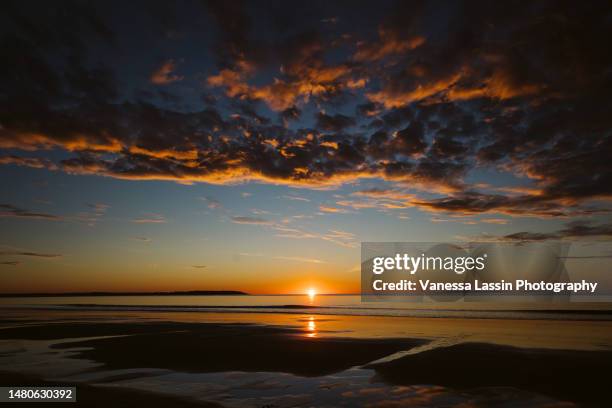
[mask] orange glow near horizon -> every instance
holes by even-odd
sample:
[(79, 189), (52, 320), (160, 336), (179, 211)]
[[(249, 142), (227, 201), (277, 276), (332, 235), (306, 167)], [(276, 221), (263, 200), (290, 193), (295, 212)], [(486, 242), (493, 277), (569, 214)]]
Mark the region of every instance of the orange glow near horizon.
[[(348, 271), (347, 265), (324, 264), (320, 269), (300, 267), (280, 262), (269, 267), (267, 263), (250, 263), (248, 268), (232, 264), (208, 267), (204, 269), (196, 269), (188, 267), (173, 267), (170, 261), (156, 266), (144, 267), (138, 262), (132, 263), (115, 261), (122, 257), (116, 256), (91, 266), (85, 263), (76, 265), (68, 264), (59, 260), (46, 262), (44, 269), (40, 261), (31, 261), (20, 266), (20, 273), (12, 274), (3, 278), (1, 293), (53, 293), (101, 291), (106, 292), (163, 292), (209, 290), (237, 290), (253, 295), (277, 295), (300, 294), (314, 300), (322, 294), (352, 294), (359, 293), (360, 287), (359, 275)], [(86, 269), (88, 273), (81, 273)]]

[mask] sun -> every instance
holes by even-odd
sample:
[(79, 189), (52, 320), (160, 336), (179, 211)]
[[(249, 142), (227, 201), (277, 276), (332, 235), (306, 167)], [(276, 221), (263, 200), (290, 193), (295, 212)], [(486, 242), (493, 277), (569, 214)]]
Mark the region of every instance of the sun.
[(316, 295), (317, 293), (315, 289), (314, 288), (310, 288), (307, 290), (307, 294), (309, 298), (313, 299)]

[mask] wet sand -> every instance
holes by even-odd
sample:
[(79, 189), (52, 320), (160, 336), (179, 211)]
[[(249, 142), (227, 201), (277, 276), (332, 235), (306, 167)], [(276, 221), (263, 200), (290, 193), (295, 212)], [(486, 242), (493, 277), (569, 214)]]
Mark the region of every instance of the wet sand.
[[(21, 341), (59, 340), (50, 347), (56, 350), (71, 350), (70, 358), (88, 360), (100, 365), (90, 371), (138, 369), (165, 370), (178, 373), (284, 373), (306, 379), (332, 375), (360, 366), (373, 383), (387, 384), (389, 391), (398, 387), (428, 385), (430, 392), (438, 385), (465, 395), (502, 395), (495, 389), (523, 390), (552, 398), (556, 401), (570, 401), (581, 406), (609, 406), (608, 371), (612, 366), (612, 351), (607, 347), (597, 350), (573, 350), (530, 348), (486, 343), (464, 342), (457, 344), (432, 343), (427, 338), (356, 338), (336, 333), (331, 337), (319, 332), (317, 337), (311, 337), (307, 329), (296, 326), (228, 323), (204, 323), (161, 321), (54, 321), (42, 322), (6, 320), (0, 332), (0, 340)], [(129, 375), (78, 383), (79, 406), (218, 406), (194, 400), (114, 387), (103, 387), (104, 383), (130, 379)], [(57, 378), (16, 376), (4, 373), (0, 378), (0, 385), (42, 384), (41, 379), (53, 381)], [(407, 351), (407, 355), (389, 359), (395, 353)], [(359, 407), (359, 392), (351, 391), (356, 402)], [(511, 393), (499, 397), (504, 404), (504, 398), (513, 398)], [(11, 367), (0, 367), (0, 371), (10, 371)], [(375, 363), (386, 356), (388, 361)]]
[[(181, 398), (157, 393), (121, 388), (112, 388), (96, 386), (85, 384), (79, 384), (77, 390), (77, 403), (65, 402), (53, 402), (52, 407), (62, 407), (73, 408), (78, 406), (83, 407), (114, 407), (121, 408), (125, 407), (154, 408), (160, 407), (187, 408), (220, 408), (221, 405), (209, 402), (193, 401), (187, 398)], [(66, 382), (46, 381), (36, 376), (0, 371), (0, 385), (5, 386), (70, 386), (75, 385)], [(20, 407), (25, 407), (29, 404), (23, 402), (16, 405)], [(34, 406), (38, 406), (42, 403), (30, 403)]]
[(57, 344), (55, 348), (85, 347), (89, 349), (80, 352), (79, 357), (102, 363), (106, 369), (119, 369), (139, 367), (150, 367), (189, 372), (243, 371), (264, 371), (283, 372), (303, 376), (319, 376), (341, 371), (354, 366), (359, 366), (399, 351), (425, 344), (426, 340), (410, 339), (355, 339), (333, 338), (305, 338), (298, 329), (242, 324), (220, 324), (150, 323), (71, 324), (53, 324), (43, 328), (36, 326), (0, 330), (0, 339), (56, 339), (101, 336), (121, 336)]
[(434, 384), (459, 389), (471, 389), (479, 387), (498, 387), (503, 386), (532, 391), (559, 399), (595, 406), (609, 406), (610, 394), (609, 383), (609, 371), (612, 367), (612, 352), (602, 351), (555, 350), (547, 349), (525, 349), (507, 346), (477, 343), (463, 343), (405, 356), (393, 361), (365, 366), (375, 370), (385, 382), (399, 385), (422, 384)]

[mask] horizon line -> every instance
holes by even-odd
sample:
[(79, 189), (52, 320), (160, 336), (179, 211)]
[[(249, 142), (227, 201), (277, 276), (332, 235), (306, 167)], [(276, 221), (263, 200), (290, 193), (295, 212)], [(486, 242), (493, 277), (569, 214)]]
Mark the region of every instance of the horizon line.
[[(255, 294), (238, 290), (191, 290), (187, 291), (96, 291), (55, 292), (28, 292), (0, 293), (0, 298), (17, 297), (61, 297), (94, 296), (190, 296), (212, 296), (216, 295), (235, 296), (308, 296), (308, 293), (271, 293)], [(358, 293), (319, 293), (315, 296), (356, 296), (361, 295)]]

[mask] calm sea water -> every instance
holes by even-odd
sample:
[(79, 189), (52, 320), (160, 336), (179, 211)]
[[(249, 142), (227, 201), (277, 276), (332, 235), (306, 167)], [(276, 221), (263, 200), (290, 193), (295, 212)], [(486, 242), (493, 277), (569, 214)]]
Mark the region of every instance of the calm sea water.
[(239, 295), (237, 296), (111, 296), (0, 298), (0, 307), (75, 310), (158, 311), (211, 312), (270, 313), (332, 315), (399, 316), (418, 317), (448, 317), (471, 318), (516, 319), (604, 320), (612, 320), (612, 303), (551, 303), (483, 302), (408, 302), (404, 301), (384, 302), (363, 302), (361, 296), (349, 295), (319, 295), (311, 297), (306, 295)]

